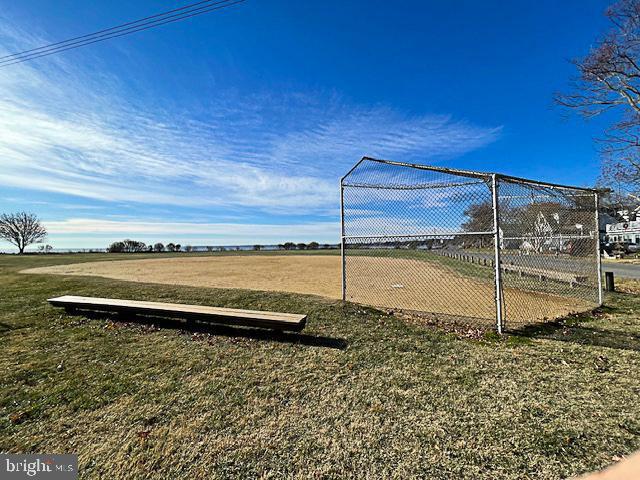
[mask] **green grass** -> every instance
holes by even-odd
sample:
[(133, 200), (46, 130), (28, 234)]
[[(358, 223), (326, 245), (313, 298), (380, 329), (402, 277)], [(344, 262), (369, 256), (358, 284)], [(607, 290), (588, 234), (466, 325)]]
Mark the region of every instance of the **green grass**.
[[(490, 333), (476, 340), (415, 324), (369, 309), (310, 296), (139, 284), (99, 278), (17, 274), (20, 269), (46, 265), (131, 257), (94, 255), (0, 256), (0, 452), (78, 452), (81, 478), (347, 478), (563, 478), (604, 466), (640, 447), (640, 298), (629, 294), (615, 294), (607, 299), (608, 306), (594, 317), (575, 317), (549, 325), (532, 327), (505, 338)], [(109, 319), (72, 317), (45, 304), (46, 297), (70, 293), (309, 313), (308, 325), (303, 334), (280, 335), (222, 328), (204, 331), (115, 322)]]

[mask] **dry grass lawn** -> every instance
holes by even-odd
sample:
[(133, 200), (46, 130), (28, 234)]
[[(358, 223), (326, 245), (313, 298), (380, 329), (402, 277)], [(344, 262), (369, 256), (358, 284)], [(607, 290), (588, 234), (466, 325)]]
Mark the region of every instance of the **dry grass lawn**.
[[(23, 269), (119, 258), (112, 255), (0, 255), (0, 452), (78, 452), (81, 479), (123, 479), (370, 478), (491, 479), (560, 479), (602, 468), (640, 448), (640, 296), (616, 293), (599, 313), (531, 327), (501, 337), (491, 334), (473, 339), (431, 328), (371, 309), (311, 295), (133, 282), (93, 276), (20, 274)], [(307, 328), (299, 335), (160, 322), (153, 325), (112, 318), (70, 316), (46, 303), (47, 298), (68, 293), (309, 314)], [(181, 253), (181, 262), (195, 257)]]

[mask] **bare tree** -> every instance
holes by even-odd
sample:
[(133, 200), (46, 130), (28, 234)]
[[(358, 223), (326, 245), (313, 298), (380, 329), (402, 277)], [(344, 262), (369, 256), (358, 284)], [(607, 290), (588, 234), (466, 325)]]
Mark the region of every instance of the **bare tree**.
[(47, 233), (45, 228), (35, 214), (23, 212), (11, 214), (4, 214), (0, 215), (0, 237), (17, 246), (21, 255), (24, 251), (25, 247), (31, 244), (41, 242), (46, 238)]
[[(482, 202), (469, 205), (463, 212), (466, 218), (462, 225), (462, 229), (466, 232), (489, 232), (493, 230), (493, 206), (491, 202)], [(467, 235), (460, 240), (467, 243), (464, 244), (482, 248), (491, 244), (491, 239), (486, 235)]]
[(122, 243), (123, 243), (125, 253), (139, 253), (144, 251), (148, 249), (147, 245), (143, 242), (129, 239), (125, 239)]
[(123, 253), (125, 248), (125, 246), (123, 242), (119, 241), (118, 242), (114, 242), (110, 244), (107, 250), (109, 253)]
[(38, 248), (38, 252), (41, 253), (47, 254), (51, 253), (51, 252), (53, 248), (51, 245), (47, 244), (45, 245), (39, 245)]
[(573, 62), (577, 67), (578, 75), (572, 82), (572, 92), (567, 94), (556, 94), (555, 99), (560, 105), (576, 110), (587, 119), (610, 111), (619, 113), (617, 120), (604, 134), (600, 141), (604, 155), (603, 178), (606, 184), (636, 191), (640, 190), (640, 0), (621, 0), (607, 9), (605, 13), (612, 24), (612, 30), (598, 41), (587, 56)]

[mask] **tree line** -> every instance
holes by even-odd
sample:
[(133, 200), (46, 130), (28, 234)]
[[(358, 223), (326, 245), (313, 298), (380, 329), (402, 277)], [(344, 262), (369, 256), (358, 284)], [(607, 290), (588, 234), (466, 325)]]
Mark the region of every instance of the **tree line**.
[[(154, 252), (158, 253), (165, 252), (179, 252), (183, 250), (182, 244), (176, 243), (169, 243), (165, 245), (159, 242), (157, 243), (148, 245), (144, 242), (128, 239), (111, 243), (106, 250), (110, 253), (133, 253)], [(187, 244), (183, 249), (188, 252), (192, 251), (193, 247)]]
[[(283, 250), (315, 250), (320, 248), (319, 243), (315, 242), (310, 242), (309, 244), (301, 243), (287, 242), (283, 244), (278, 244), (278, 249)], [(326, 244), (322, 248), (330, 248), (330, 245)]]
[[(192, 252), (195, 248), (190, 245), (183, 246), (178, 243), (172, 243), (164, 244), (159, 242), (154, 244), (147, 244), (138, 240), (124, 239), (126, 240), (114, 242), (108, 246), (107, 251), (110, 253), (146, 253), (179, 252)], [(323, 244), (322, 246), (317, 242), (313, 241), (308, 243), (301, 243), (287, 242), (277, 245), (278, 250), (316, 250), (321, 248), (328, 249), (333, 247), (329, 244)], [(240, 247), (205, 246), (206, 251), (211, 252), (216, 251), (241, 250)], [(260, 244), (256, 244), (251, 248), (255, 251), (260, 251), (266, 247)]]

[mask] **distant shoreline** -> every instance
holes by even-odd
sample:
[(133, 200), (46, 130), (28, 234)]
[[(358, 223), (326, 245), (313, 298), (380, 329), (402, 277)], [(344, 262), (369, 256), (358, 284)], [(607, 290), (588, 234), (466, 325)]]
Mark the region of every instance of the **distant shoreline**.
[[(228, 251), (254, 251), (254, 244), (249, 245), (207, 245), (191, 246), (191, 253), (196, 252), (203, 253), (221, 251), (222, 248)], [(101, 248), (54, 248), (47, 254), (82, 253), (108, 253), (107, 247)], [(275, 243), (270, 245), (261, 245), (260, 251), (276, 251), (280, 250), (285, 251), (285, 249), (281, 248)], [(340, 248), (340, 243), (336, 244), (322, 244), (314, 250), (327, 250)], [(0, 249), (0, 254), (18, 254), (17, 250)], [(24, 254), (46, 254), (35, 249), (28, 249)], [(182, 253), (187, 253), (183, 246)], [(146, 251), (138, 253), (151, 253)]]

